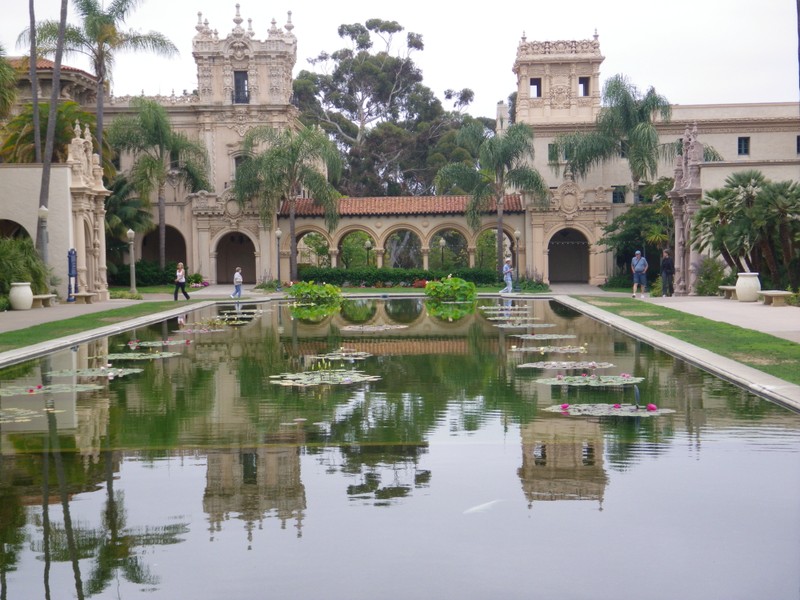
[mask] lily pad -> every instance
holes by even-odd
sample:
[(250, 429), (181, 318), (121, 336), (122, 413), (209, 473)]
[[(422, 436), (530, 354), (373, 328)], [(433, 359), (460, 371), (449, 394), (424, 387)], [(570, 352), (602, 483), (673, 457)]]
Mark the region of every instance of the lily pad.
[(109, 354), (106, 358), (110, 361), (121, 360), (151, 360), (181, 356), (182, 353), (166, 351), (164, 352), (138, 352), (116, 353)]
[(321, 355), (310, 356), (310, 358), (314, 360), (337, 361), (348, 361), (363, 360), (374, 355), (370, 353), (351, 349), (341, 348), (339, 350)]
[(395, 324), (391, 325), (388, 324), (384, 325), (348, 325), (340, 327), (340, 331), (351, 331), (366, 332), (378, 332), (390, 330), (403, 329), (409, 327), (406, 325), (397, 325)]
[(648, 407), (625, 404), (564, 404), (549, 406), (541, 409), (548, 412), (557, 412), (569, 416), (605, 416), (638, 417), (651, 417), (666, 414), (675, 413), (676, 411), (672, 409), (657, 408), (652, 405)]
[(142, 341), (136, 340), (132, 340), (123, 345), (128, 347), (133, 350), (141, 347), (144, 348), (150, 348), (170, 346), (185, 345), (191, 344), (191, 340), (173, 340)]
[(573, 339), (577, 337), (577, 335), (571, 334), (516, 334), (511, 337), (519, 338), (525, 340), (542, 340), (565, 339)]
[(107, 377), (110, 379), (117, 377), (122, 377), (131, 374), (137, 374), (144, 371), (140, 368), (126, 368), (104, 367), (92, 368), (54, 371), (46, 374), (53, 377), (70, 377), (74, 376), (85, 377)]
[(10, 386), (0, 388), (0, 397), (16, 396), (21, 395), (37, 395), (47, 393), (55, 393), (76, 392), (91, 391), (103, 389), (103, 386), (95, 384), (52, 384), (50, 385), (22, 386)]
[(555, 377), (537, 379), (536, 382), (541, 384), (548, 385), (583, 386), (599, 387), (632, 385), (640, 382), (645, 379), (641, 377), (634, 377), (625, 373), (618, 375), (605, 375), (587, 374), (586, 373), (579, 375), (559, 375)]
[(516, 368), (533, 368), (549, 370), (558, 370), (587, 369), (592, 370), (610, 368), (615, 366), (614, 364), (605, 362), (583, 361), (541, 361), (539, 362), (519, 364)]
[(326, 369), (324, 370), (317, 370), (294, 373), (287, 373), (270, 376), (271, 383), (291, 387), (310, 387), (328, 385), (349, 385), (380, 380), (381, 376), (369, 375), (361, 371), (342, 369)]
[(583, 353), (587, 353), (587, 348), (583, 346), (563, 345), (565, 346), (531, 346), (513, 347), (509, 350), (512, 352), (534, 352), (542, 354), (549, 353), (558, 353), (562, 354)]
[(555, 324), (547, 323), (528, 323), (513, 321), (512, 322), (496, 324), (495, 326), (501, 328), (546, 328), (555, 327)]

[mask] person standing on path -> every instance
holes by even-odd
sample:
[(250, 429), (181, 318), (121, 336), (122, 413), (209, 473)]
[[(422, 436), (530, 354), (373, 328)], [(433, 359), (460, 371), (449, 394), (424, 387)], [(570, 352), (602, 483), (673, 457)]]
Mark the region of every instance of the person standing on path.
[(634, 257), (631, 262), (631, 271), (633, 275), (633, 293), (632, 297), (635, 298), (636, 294), (637, 284), (640, 284), (641, 294), (641, 298), (643, 298), (646, 291), (646, 273), (648, 269), (648, 264), (646, 258), (643, 257), (641, 251), (637, 250)]
[(661, 262), (662, 292), (663, 295), (669, 297), (673, 296), (674, 292), (673, 283), (673, 278), (675, 270), (673, 259), (671, 258), (669, 250), (664, 249)]
[(513, 281), (512, 276), (511, 257), (506, 257), (503, 267), (503, 278), (506, 285), (499, 293), (501, 294), (506, 293), (511, 293), (513, 290)]
[(177, 301), (178, 299), (178, 294), (179, 290), (182, 292), (186, 300), (191, 299), (185, 289), (186, 283), (186, 275), (183, 262), (179, 262), (177, 265), (174, 294), (174, 300)]
[(243, 278), (241, 272), (242, 271), (241, 267), (236, 267), (235, 272), (233, 278), (234, 288), (234, 292), (229, 296), (232, 298), (236, 298), (240, 299), (242, 294), (242, 288)]

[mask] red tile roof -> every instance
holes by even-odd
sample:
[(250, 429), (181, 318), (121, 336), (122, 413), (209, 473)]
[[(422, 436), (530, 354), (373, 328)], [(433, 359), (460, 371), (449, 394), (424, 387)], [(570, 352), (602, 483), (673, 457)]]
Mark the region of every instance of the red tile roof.
[[(14, 69), (24, 69), (27, 73), (29, 62), (29, 56), (17, 56), (15, 57), (7, 57), (7, 61)], [(51, 60), (43, 58), (37, 58), (36, 65), (37, 70), (52, 70), (54, 67), (54, 62)], [(77, 68), (71, 67), (62, 63), (61, 70), (82, 74), (89, 78), (95, 80), (94, 76), (87, 72)]]
[[(403, 196), (399, 197), (366, 197), (360, 198), (344, 197), (339, 200), (339, 213), (341, 217), (396, 215), (464, 214), (469, 198), (468, 196)], [(322, 216), (324, 212), (322, 207), (313, 205), (313, 200), (306, 198), (297, 200), (296, 211), (296, 216)], [(505, 196), (504, 213), (521, 213), (525, 211), (522, 199), (517, 193)], [(289, 212), (288, 202), (283, 201), (280, 212), (280, 216), (288, 216)], [(496, 213), (496, 205), (493, 199), (488, 205), (485, 213)]]

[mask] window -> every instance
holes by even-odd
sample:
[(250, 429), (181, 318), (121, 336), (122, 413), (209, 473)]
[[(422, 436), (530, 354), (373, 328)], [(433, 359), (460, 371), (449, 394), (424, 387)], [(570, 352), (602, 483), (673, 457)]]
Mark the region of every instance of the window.
[(798, 135), (796, 139), (796, 150), (797, 154), (800, 154), (800, 135)]
[(627, 158), (628, 144), (624, 139), (620, 143), (620, 149), (619, 156), (624, 159)]
[(625, 186), (614, 186), (612, 192), (612, 203), (617, 204), (625, 204), (625, 199), (626, 191)]
[(739, 156), (749, 156), (750, 152), (750, 137), (739, 137), (737, 143), (737, 151)]
[(556, 144), (549, 143), (548, 146), (548, 162), (557, 162), (558, 160), (557, 149)]
[(578, 77), (578, 95), (584, 97), (590, 96), (590, 77)]
[(249, 104), (249, 98), (248, 75), (247, 71), (234, 71), (234, 80), (233, 103), (238, 104)]
[(530, 78), (530, 97), (542, 97), (542, 82), (541, 78)]

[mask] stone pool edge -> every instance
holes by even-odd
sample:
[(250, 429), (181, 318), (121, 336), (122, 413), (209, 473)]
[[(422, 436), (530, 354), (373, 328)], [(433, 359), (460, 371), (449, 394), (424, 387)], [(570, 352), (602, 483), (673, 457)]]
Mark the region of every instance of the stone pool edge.
[(800, 387), (746, 365), (680, 340), (646, 326), (613, 314), (587, 303), (565, 295), (553, 295), (551, 298), (577, 311), (651, 345), (667, 353), (713, 374), (726, 381), (796, 412), (800, 412)]

